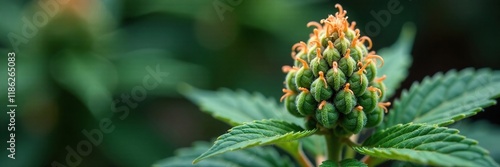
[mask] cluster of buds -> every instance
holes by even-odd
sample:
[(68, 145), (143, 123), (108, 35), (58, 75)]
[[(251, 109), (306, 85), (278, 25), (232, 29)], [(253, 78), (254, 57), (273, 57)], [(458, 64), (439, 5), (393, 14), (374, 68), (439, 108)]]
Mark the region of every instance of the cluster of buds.
[(384, 62), (382, 57), (376, 55), (375, 51), (370, 51), (372, 44), (371, 39), (366, 36), (360, 37), (360, 30), (355, 28), (356, 22), (349, 23), (346, 16), (346, 12), (341, 5), (335, 4), (339, 11), (335, 15), (331, 15), (319, 22), (308, 22), (307, 27), (315, 27), (307, 43), (302, 41), (293, 46), (291, 55), (294, 61), (294, 66), (283, 66), (282, 70), (286, 73), (284, 93), (280, 100), (284, 102), (286, 108), (292, 115), (305, 118), (307, 128), (331, 129), (335, 134), (344, 136), (358, 133), (364, 128), (374, 127), (381, 123), (390, 103), (383, 103), (385, 88), (383, 81), (386, 75), (377, 79), (377, 68), (381, 67)]

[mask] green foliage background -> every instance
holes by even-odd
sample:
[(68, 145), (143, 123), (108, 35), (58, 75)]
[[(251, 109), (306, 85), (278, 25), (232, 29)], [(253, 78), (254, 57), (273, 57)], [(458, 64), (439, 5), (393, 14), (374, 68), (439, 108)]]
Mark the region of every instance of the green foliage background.
[[(349, 19), (356, 21), (364, 33), (368, 24), (374, 22), (380, 25), (380, 32), (371, 36), (375, 50), (390, 46), (397, 40), (403, 24), (412, 22), (416, 25), (417, 35), (412, 50), (413, 60), (408, 77), (400, 87), (409, 88), (413, 81), (421, 81), (425, 76), (452, 69), (463, 69), (467, 67), (500, 69), (500, 57), (496, 46), (499, 36), (500, 11), (495, 9), (500, 5), (498, 1), (446, 1), (424, 2), (396, 0), (378, 1), (330, 1), (244, 0), (224, 13), (222, 21), (214, 8), (214, 2), (229, 3), (223, 0), (166, 1), (162, 0), (95, 0), (91, 1), (71, 0), (71, 3), (79, 3), (75, 9), (62, 10), (47, 23), (27, 44), (23, 44), (17, 54), (18, 82), (17, 88), (19, 111), (17, 115), (17, 146), (18, 158), (14, 161), (7, 159), (5, 149), (0, 159), (1, 166), (47, 166), (54, 161), (65, 162), (66, 146), (75, 148), (78, 142), (86, 139), (80, 131), (98, 128), (100, 118), (111, 118), (116, 128), (112, 133), (105, 134), (103, 143), (95, 148), (89, 156), (84, 157), (81, 166), (148, 166), (161, 159), (173, 155), (175, 149), (188, 146), (195, 140), (210, 140), (226, 131), (230, 127), (199, 111), (198, 107), (182, 97), (177, 91), (179, 84), (186, 83), (200, 88), (214, 90), (221, 87), (232, 89), (242, 89), (252, 92), (261, 92), (264, 97), (280, 97), (284, 75), (280, 66), (291, 63), (290, 48), (297, 41), (306, 40), (312, 29), (305, 27), (306, 23), (313, 20), (317, 21), (335, 12), (334, 3), (341, 3), (348, 12)], [(19, 34), (23, 23), (22, 18), (43, 10), (37, 5), (38, 1), (24, 0), (0, 1), (0, 54), (5, 55), (13, 49), (7, 34), (13, 32)], [(111, 104), (123, 94), (129, 94), (134, 87), (142, 84), (142, 79), (146, 74), (145, 67), (159, 65), (171, 75), (157, 89), (147, 92), (148, 96), (122, 120), (110, 110)], [(500, 158), (498, 150), (488, 144), (497, 138), (484, 134), (498, 134), (498, 130), (493, 130), (500, 122), (497, 118), (499, 107), (495, 105), (468, 122), (456, 125), (466, 135), (480, 141), (479, 145), (490, 149), (492, 155), (498, 162)], [(390, 3), (399, 2), (403, 10), (398, 14), (393, 14), (385, 26), (372, 14), (387, 10)], [(6, 84), (0, 84), (0, 106), (5, 106)], [(0, 141), (8, 141), (6, 128), (1, 128)], [(0, 70), (0, 78), (3, 82), (7, 76), (5, 70)], [(7, 117), (0, 117), (0, 126), (7, 125)], [(480, 125), (482, 130), (471, 130), (469, 125)], [(7, 60), (2, 57), (0, 62), (2, 69)], [(401, 88), (395, 94), (399, 96)]]

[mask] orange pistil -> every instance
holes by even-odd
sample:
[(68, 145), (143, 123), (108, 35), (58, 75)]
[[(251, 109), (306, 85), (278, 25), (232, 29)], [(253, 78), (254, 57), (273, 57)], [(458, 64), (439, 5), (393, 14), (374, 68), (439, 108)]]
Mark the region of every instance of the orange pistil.
[(291, 66), (285, 65), (286, 66), (282, 66), (282, 70), (284, 73), (288, 73), (292, 68)]
[(343, 18), (341, 22), (342, 22), (344, 32), (347, 32), (349, 27), (349, 22), (347, 21), (347, 17), (345, 18)]
[(355, 31), (355, 36), (352, 41), (351, 46), (352, 47), (356, 46), (359, 38), (360, 36), (360, 31), (361, 30), (357, 29)]
[(298, 68), (294, 66), (293, 67), (286, 65), (284, 66), (282, 66), (282, 71), (285, 73), (289, 73), (287, 72), (298, 70)]
[[(372, 61), (373, 60), (369, 60), (358, 70), (357, 74), (358, 72), (358, 76), (359, 74), (360, 76), (364, 73), (363, 72), (366, 68)], [(363, 80), (362, 77), (360, 77), (360, 84), (361, 84)]]
[(382, 94), (381, 90), (375, 87), (371, 86), (367, 88), (369, 89), (368, 90), (372, 92), (378, 92), (378, 96), (381, 97), (382, 95)]
[(347, 83), (346, 84), (344, 88), (344, 91), (348, 91), (349, 93), (354, 94), (353, 91), (349, 89), (350, 85), (351, 84)]
[(383, 76), (379, 78), (375, 78), (374, 80), (375, 82), (380, 83), (386, 79), (386, 75), (383, 75)]
[(308, 89), (303, 87), (299, 87), (298, 89), (303, 92), (308, 93), (309, 93), (309, 90)]
[(284, 101), (282, 100), (289, 96), (293, 95), (295, 93), (291, 90), (287, 89), (283, 88), (282, 90), (284, 94), (285, 93), (280, 99), (280, 102)]
[(379, 68), (383, 66), (384, 64), (384, 59), (380, 56), (375, 54), (377, 53), (375, 51), (371, 51), (365, 58), (365, 60), (368, 59), (374, 59), (373, 61), (377, 62), (376, 61), (376, 59), (380, 60), (381, 64), (380, 63)]
[(336, 8), (340, 9), (338, 10), (340, 11), (336, 13), (336, 17), (338, 18), (343, 17), (345, 16), (347, 12), (344, 10), (343, 11), (343, 7), (339, 4), (336, 4), (335, 7)]
[(382, 108), (384, 111), (384, 113), (388, 113), (388, 111), (387, 106), (388, 108), (391, 104), (391, 102), (386, 102), (384, 103), (380, 102), (382, 103), (378, 103), (378, 106)]
[(327, 102), (324, 100), (319, 104), (318, 109), (322, 110), (320, 109), (322, 109), (324, 105), (326, 105)]
[(339, 29), (337, 29), (338, 34), (340, 39), (344, 39), (345, 35), (344, 31), (343, 33), (340, 27)]
[(366, 36), (364, 36), (360, 38), (360, 43), (365, 43), (363, 42), (368, 41), (369, 45), (368, 45), (367, 49), (371, 49), (372, 47), (372, 42), (370, 38)]
[(323, 58), (321, 54), (321, 50), (319, 47), (316, 49), (317, 53), (316, 58), (317, 56), (317, 62), (319, 63), (322, 58)]
[(357, 106), (356, 109), (357, 111), (362, 112), (363, 111), (363, 107), (361, 106)]
[(326, 25), (324, 25), (326, 28), (325, 27), (326, 31), (326, 35), (328, 36), (336, 30), (337, 30), (337, 25), (334, 23), (332, 22), (334, 21), (329, 19), (325, 20), (324, 19), (320, 21), (324, 24)]
[[(352, 21), (350, 27), (351, 30), (354, 30), (356, 25), (356, 22), (354, 21)], [(359, 30), (358, 29), (358, 31), (359, 31)]]
[(336, 74), (337, 72), (338, 74), (338, 64), (335, 60), (332, 64), (332, 68)]
[(309, 69), (309, 67), (306, 61), (302, 59), (297, 57), (296, 60), (300, 61), (305, 69)]
[(323, 87), (327, 88), (327, 82), (324, 76), (324, 75), (323, 71), (319, 71), (319, 78), (323, 81), (325, 86)]
[(292, 46), (292, 50), (291, 55), (294, 60), (296, 59), (296, 52), (297, 50), (302, 51), (305, 53), (307, 53), (307, 44), (306, 46), (305, 42), (301, 41), (300, 42), (295, 44)]
[(318, 38), (317, 38), (314, 40), (309, 42), (309, 44), (315, 43), (318, 48), (322, 47), (321, 46), (321, 45)]
[(317, 41), (320, 41), (319, 35), (319, 31), (321, 30), (315, 29), (314, 30), (313, 29), (314, 35)]
[(360, 76), (366, 68), (372, 61), (373, 60), (368, 60), (358, 71), (359, 72), (357, 72)]
[(344, 56), (345, 58), (349, 58), (350, 56), (350, 52), (351, 52), (349, 48), (348, 50), (347, 48), (346, 53)]
[(309, 27), (313, 26), (316, 27), (320, 32), (323, 28), (322, 25), (319, 23), (315, 21), (310, 21), (312, 22), (308, 22), (306, 26)]
[(334, 47), (333, 42), (332, 41), (328, 41), (328, 48), (333, 49)]

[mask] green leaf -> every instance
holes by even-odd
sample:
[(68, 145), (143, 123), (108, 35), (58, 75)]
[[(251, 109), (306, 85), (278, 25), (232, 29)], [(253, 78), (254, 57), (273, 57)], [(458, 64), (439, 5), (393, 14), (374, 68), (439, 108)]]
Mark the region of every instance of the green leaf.
[(224, 153), (229, 151), (233, 151), (247, 148), (257, 146), (272, 144), (283, 142), (292, 141), (314, 134), (316, 130), (305, 130), (299, 126), (294, 124), (289, 123), (284, 121), (274, 120), (261, 120), (247, 123), (235, 127), (231, 129), (225, 134), (217, 138), (213, 146), (206, 152), (201, 155), (192, 162), (195, 163), (212, 156)]
[(398, 160), (430, 165), (443, 166), (498, 166), (488, 154), (488, 151), (477, 145), (477, 141), (470, 139), (458, 134), (459, 130), (443, 127), (439, 127), (435, 125), (419, 124), (408, 123), (403, 125), (399, 124), (374, 134), (365, 141), (362, 146), (357, 146), (352, 148), (360, 153), (381, 158)]
[(473, 122), (467, 121), (462, 121), (456, 124), (453, 124), (452, 127), (458, 129), (462, 135), (464, 135), (470, 138), (473, 138), (479, 141), (479, 145), (489, 149), (490, 153), (490, 156), (498, 162), (500, 161), (500, 145), (497, 143), (500, 139), (500, 126), (493, 124), (483, 120), (484, 121), (477, 121)]
[(301, 125), (304, 121), (289, 114), (284, 107), (279, 107), (274, 99), (265, 98), (262, 94), (258, 93), (251, 94), (243, 90), (233, 91), (226, 89), (222, 89), (216, 92), (197, 89), (190, 86), (185, 86), (181, 88), (181, 92), (189, 99), (198, 105), (202, 111), (209, 113), (214, 117), (233, 126), (239, 125), (245, 122), (250, 122), (255, 120), (270, 119), (286, 120)]
[(294, 166), (292, 162), (286, 157), (280, 156), (276, 149), (274, 149), (271, 147), (257, 147), (231, 152), (224, 154), (212, 157), (194, 165), (192, 164), (192, 160), (210, 148), (210, 144), (206, 142), (196, 142), (193, 147), (180, 149), (177, 151), (176, 156), (165, 159), (158, 162), (153, 165), (155, 167), (182, 166), (224, 166), (247, 167), (252, 167), (256, 166), (267, 167), (285, 167)]
[(408, 70), (412, 62), (411, 52), (416, 32), (416, 28), (414, 24), (410, 23), (406, 23), (403, 27), (400, 35), (398, 40), (391, 46), (387, 48), (383, 48), (378, 51), (378, 54), (384, 58), (385, 65), (380, 68), (377, 73), (378, 77), (387, 76), (386, 80), (383, 81), (386, 86), (386, 98), (390, 98), (400, 86), (401, 82), (405, 80), (408, 74)]
[(496, 104), (495, 98), (500, 96), (500, 72), (487, 69), (476, 70), (470, 69), (465, 69), (459, 72), (453, 70), (445, 74), (438, 73), (431, 78), (427, 77), (421, 84), (417, 83), (413, 84), (410, 90), (402, 93), (401, 99), (396, 101), (393, 108), (389, 113), (386, 121), (382, 124), (381, 129), (386, 128), (401, 123), (407, 123), (409, 122), (435, 124), (442, 126), (448, 125), (457, 121), (474, 115), (483, 110), (483, 108)]
[(345, 159), (339, 162), (341, 163), (338, 164), (331, 160), (323, 161), (321, 165), (318, 167), (350, 167), (354, 166), (359, 167), (367, 167), (367, 165), (355, 159)]

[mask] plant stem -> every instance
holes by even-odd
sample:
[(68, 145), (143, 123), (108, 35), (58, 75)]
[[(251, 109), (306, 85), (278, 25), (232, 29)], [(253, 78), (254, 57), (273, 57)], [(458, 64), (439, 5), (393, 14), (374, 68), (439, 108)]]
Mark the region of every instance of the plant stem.
[(359, 137), (359, 135), (358, 134), (354, 134), (356, 135), (352, 135), (350, 138), (346, 139), (349, 141), (347, 141), (347, 145), (349, 145), (349, 147), (346, 147), (346, 151), (345, 156), (346, 160), (348, 158), (354, 158), (356, 154), (356, 153), (352, 148), (353, 145), (348, 142), (357, 142), (357, 141)]
[(341, 159), (342, 151), (342, 145), (341, 138), (338, 137), (333, 135), (334, 134), (326, 134), (325, 136), (327, 144), (328, 160), (331, 160), (338, 163)]
[(302, 149), (302, 147), (300, 147), (298, 151), (297, 157), (295, 157), (295, 158), (302, 167), (313, 167), (313, 165), (305, 154)]

